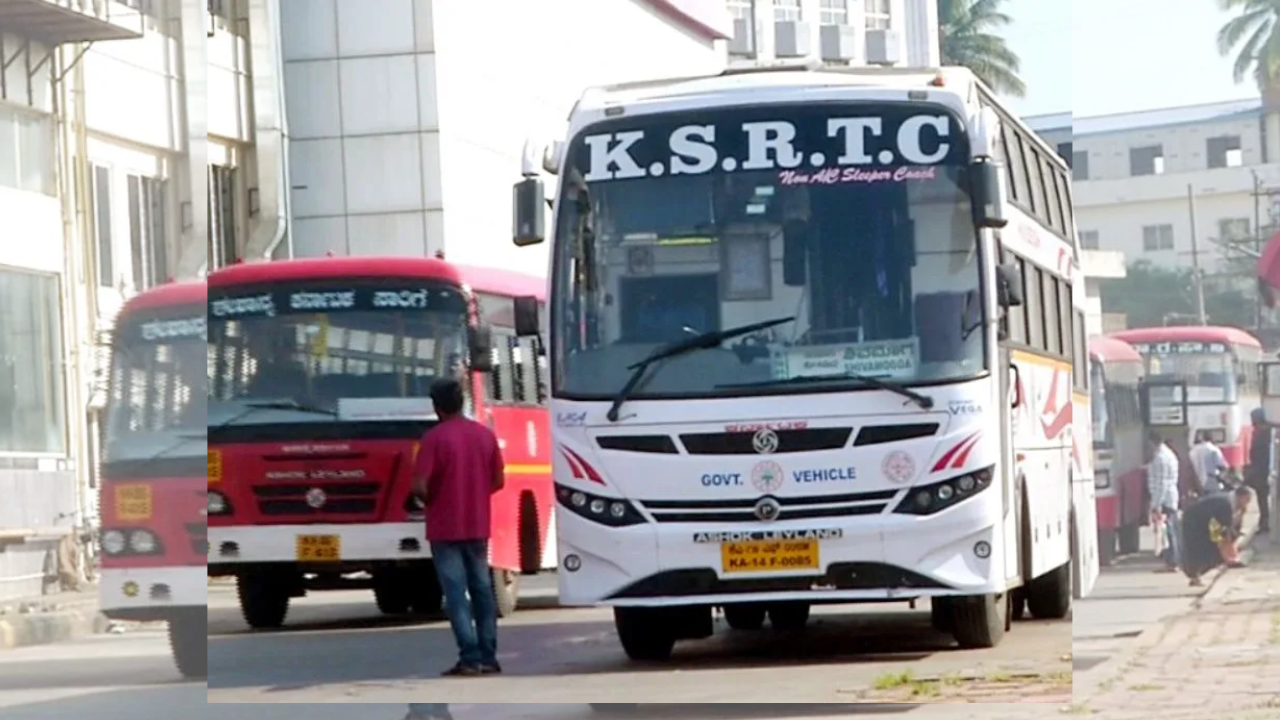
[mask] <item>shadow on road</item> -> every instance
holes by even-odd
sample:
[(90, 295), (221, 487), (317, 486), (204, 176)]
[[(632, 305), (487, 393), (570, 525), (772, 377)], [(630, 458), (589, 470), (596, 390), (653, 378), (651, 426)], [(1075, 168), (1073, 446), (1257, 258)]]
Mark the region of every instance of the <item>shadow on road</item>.
[(816, 716), (901, 714), (919, 708), (920, 704), (904, 703), (865, 703), (861, 704), (845, 703), (781, 704), (709, 703), (705, 704), (644, 704), (634, 709), (619, 710), (615, 713), (604, 713), (602, 717), (628, 718), (638, 720), (747, 720), (751, 719), (772, 720), (781, 716), (792, 717)]

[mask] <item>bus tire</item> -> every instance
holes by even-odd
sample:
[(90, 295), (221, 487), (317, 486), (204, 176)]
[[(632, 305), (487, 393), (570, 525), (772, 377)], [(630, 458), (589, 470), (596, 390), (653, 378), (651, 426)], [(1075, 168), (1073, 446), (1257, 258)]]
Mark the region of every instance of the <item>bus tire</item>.
[(402, 615), (408, 613), (411, 608), (411, 589), (409, 585), (411, 577), (408, 573), (398, 570), (383, 570), (374, 572), (373, 579), (373, 590), (377, 606), (380, 612), (387, 615)]
[(1117, 534), (1119, 553), (1123, 555), (1131, 555), (1139, 552), (1141, 543), (1141, 525), (1136, 523), (1130, 525), (1122, 526), (1119, 530)]
[(617, 716), (622, 715), (627, 715), (635, 712), (639, 707), (639, 703), (621, 703), (601, 704), (593, 703), (589, 705), (593, 712), (605, 715)]
[(521, 494), (519, 521), (519, 557), (522, 574), (536, 574), (542, 570), (542, 550), (541, 527), (536, 498), (532, 492), (526, 491)]
[(515, 613), (519, 602), (519, 585), (520, 575), (516, 572), (495, 568), (491, 568), (491, 577), (497, 614), (499, 618), (509, 617)]
[(1009, 613), (1011, 621), (1022, 621), (1026, 615), (1026, 591), (1024, 587), (1019, 587), (1014, 589), (1010, 593), (1010, 606)]
[(207, 652), (207, 617), (205, 613), (184, 612), (170, 620), (168, 624), (168, 636), (173, 658), (177, 669), (184, 679), (199, 680), (207, 678), (208, 657)]
[(723, 605), (723, 610), (726, 623), (732, 629), (742, 631), (756, 631), (762, 628), (765, 620), (767, 607), (759, 603), (735, 603)]
[(952, 634), (955, 626), (955, 611), (953, 598), (945, 597), (932, 597), (930, 601), (930, 614), (932, 627), (937, 631), (944, 634)]
[(403, 582), (407, 592), (409, 606), (412, 613), (418, 615), (431, 616), (438, 615), (442, 610), (444, 601), (442, 589), (433, 564), (429, 563), (423, 566), (413, 565), (403, 575)]
[(1043, 576), (1033, 579), (1028, 586), (1026, 596), (1028, 609), (1031, 615), (1038, 619), (1064, 619), (1070, 611), (1072, 598), (1072, 565), (1071, 560)]
[(954, 598), (954, 623), (953, 636), (962, 649), (985, 649), (997, 647), (1005, 635), (1007, 625), (1006, 614), (1009, 608), (1008, 599), (1002, 594), (987, 594), (983, 595)]
[(255, 630), (270, 629), (277, 629), (283, 626), (290, 605), (291, 593), (289, 586), (279, 579), (265, 574), (247, 573), (237, 576), (237, 594), (243, 618), (248, 625)]
[(770, 623), (775, 630), (782, 631), (799, 631), (806, 627), (810, 616), (811, 608), (810, 604), (805, 602), (782, 602), (770, 606), (768, 612)]
[(624, 651), (630, 659), (638, 661), (665, 661), (670, 659), (677, 638), (671, 623), (665, 622), (664, 608), (653, 608), (614, 607), (615, 628)]

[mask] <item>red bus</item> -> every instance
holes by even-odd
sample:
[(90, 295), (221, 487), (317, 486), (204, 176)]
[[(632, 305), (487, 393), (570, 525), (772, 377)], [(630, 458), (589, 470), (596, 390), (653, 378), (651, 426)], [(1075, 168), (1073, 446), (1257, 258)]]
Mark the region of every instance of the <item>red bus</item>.
[(207, 672), (206, 491), (201, 471), (206, 469), (206, 286), (201, 282), (166, 284), (133, 297), (120, 311), (112, 337), (108, 398), (103, 426), (100, 501), (102, 521), (100, 598), (101, 612), (108, 618), (127, 621), (166, 622), (175, 663), (185, 678), (204, 678)]
[(1096, 500), (1100, 563), (1110, 565), (1118, 554), (1138, 552), (1141, 527), (1147, 523), (1147, 505), (1145, 495), (1145, 427), (1142, 415), (1139, 389), (1144, 373), (1144, 358), (1130, 345), (1114, 338), (1102, 336), (1090, 339), (1090, 378)]
[(477, 416), (496, 430), (503, 447), (507, 473), (507, 488), (493, 499), (494, 521), (491, 560), (494, 567), (516, 569), (497, 578), (513, 588), (499, 597), (516, 598), (515, 586), (519, 574), (528, 575), (556, 567), (553, 511), (555, 502), (551, 474), (551, 443), (548, 405), (549, 379), (546, 354), (538, 337), (518, 337), (515, 331), (514, 298), (529, 296), (538, 297), (545, 314), (546, 281), (542, 278), (503, 270), (474, 267), (459, 267), (462, 277), (476, 299), (482, 323), (491, 328), (493, 349), (492, 370), (477, 381)]
[(1231, 466), (1239, 472), (1247, 462), (1252, 433), (1250, 413), (1261, 404), (1259, 367), (1262, 360), (1262, 348), (1257, 338), (1243, 330), (1231, 327), (1199, 326), (1172, 326), (1133, 329), (1112, 333), (1110, 337), (1126, 342), (1142, 355), (1146, 364), (1146, 378), (1150, 381), (1177, 381), (1186, 383), (1189, 433), (1187, 440), (1189, 448), (1197, 431), (1207, 431), (1215, 443), (1219, 445)]
[[(509, 433), (501, 421), (507, 395), (495, 396), (489, 388), (509, 351), (496, 347), (468, 281), (483, 283), (484, 277), (467, 278), (457, 267), (436, 258), (326, 258), (234, 265), (211, 273), (208, 279), (210, 402), (208, 410), (210, 575), (235, 576), (244, 620), (257, 629), (283, 625), (291, 599), (312, 590), (372, 587), (379, 609), (388, 614), (437, 612), (443, 602), (423, 535), (421, 506), (411, 495), (410, 476), (419, 437), (436, 422), (428, 393), (433, 381), (443, 377), (461, 378), (468, 395), (468, 413), (495, 423), (513, 470), (507, 489), (497, 495), (492, 559), (500, 610), (505, 614), (516, 608), (517, 575), (527, 569), (519, 540), (528, 532), (516, 521), (532, 496), (537, 508), (538, 465), (549, 463), (538, 425)], [(499, 393), (511, 386), (498, 381)]]

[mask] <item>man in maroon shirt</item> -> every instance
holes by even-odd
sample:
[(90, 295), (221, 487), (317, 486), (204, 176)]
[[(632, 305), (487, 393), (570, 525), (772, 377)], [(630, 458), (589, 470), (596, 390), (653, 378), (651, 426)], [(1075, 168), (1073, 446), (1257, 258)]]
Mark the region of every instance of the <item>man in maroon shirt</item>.
[(496, 657), (497, 641), (497, 610), (488, 558), (488, 541), (490, 537), (490, 495), (504, 487), (504, 465), (498, 441), (492, 430), (463, 416), (464, 396), (459, 382), (447, 378), (434, 384), (430, 395), (440, 422), (422, 438), (414, 474), (415, 492), (426, 505), (426, 532), (445, 601), (445, 609), (459, 647), (460, 658), (457, 664), (443, 674), (450, 676), (469, 676), (502, 672)]

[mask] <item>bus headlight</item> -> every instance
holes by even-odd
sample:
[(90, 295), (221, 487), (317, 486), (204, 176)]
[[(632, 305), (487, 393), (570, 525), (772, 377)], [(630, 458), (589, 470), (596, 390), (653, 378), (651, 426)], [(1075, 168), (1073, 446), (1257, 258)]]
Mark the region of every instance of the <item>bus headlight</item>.
[(207, 498), (207, 511), (210, 516), (228, 514), (229, 512), (229, 505), (225, 497), (221, 493), (210, 491)]
[(101, 538), (101, 546), (104, 553), (108, 555), (118, 555), (126, 550), (127, 542), (126, 536), (122, 532), (115, 530), (110, 530), (102, 533)]
[(896, 514), (931, 515), (953, 506), (975, 496), (991, 486), (993, 482), (993, 468), (985, 468), (980, 470), (940, 482), (914, 488), (907, 494), (894, 510)]
[(158, 551), (158, 544), (154, 535), (148, 531), (144, 530), (136, 530), (131, 533), (129, 537), (129, 546), (132, 551), (139, 554), (152, 554)]
[(647, 522), (631, 503), (625, 500), (598, 496), (557, 484), (555, 487), (558, 504), (576, 515), (601, 524), (614, 527), (621, 527), (640, 524)]
[(1100, 490), (1105, 490), (1111, 488), (1111, 479), (1108, 471), (1097, 470), (1099, 471), (1095, 471), (1095, 489)]

